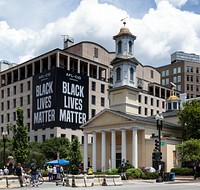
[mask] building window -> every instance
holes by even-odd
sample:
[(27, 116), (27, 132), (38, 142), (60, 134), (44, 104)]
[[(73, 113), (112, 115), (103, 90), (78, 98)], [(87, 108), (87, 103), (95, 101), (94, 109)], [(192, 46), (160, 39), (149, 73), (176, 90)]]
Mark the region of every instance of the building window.
[(13, 99), (13, 108), (16, 108), (16, 99)]
[(122, 51), (122, 42), (120, 40), (118, 43), (118, 53), (121, 53)]
[(116, 81), (120, 81), (121, 79), (121, 68), (119, 66), (116, 70)]
[(152, 69), (151, 72), (151, 78), (154, 78), (154, 73)]
[(145, 104), (148, 104), (148, 97), (145, 96)]
[(170, 84), (169, 83), (169, 78), (166, 78), (166, 85)]
[(139, 106), (138, 109), (138, 114), (141, 114), (141, 106)]
[(97, 58), (98, 58), (98, 48), (94, 48), (94, 57)]
[(196, 82), (199, 82), (199, 76), (196, 76)]
[(23, 90), (23, 84), (24, 83), (20, 84), (20, 91), (22, 94)]
[(7, 109), (10, 109), (10, 101), (7, 101)]
[(161, 73), (162, 77), (165, 77), (165, 71), (162, 71)]
[(30, 82), (29, 80), (27, 83), (27, 90), (29, 91), (31, 87)]
[(71, 140), (72, 142), (75, 137), (75, 135), (71, 135)]
[(1, 93), (1, 98), (4, 98), (4, 90), (2, 90)]
[(188, 76), (186, 77), (188, 82), (190, 79), (189, 75), (186, 75)]
[(177, 77), (178, 81), (176, 82), (181, 82), (181, 76), (179, 76)]
[(165, 109), (165, 103), (166, 102), (162, 101), (162, 108)]
[(92, 81), (92, 91), (96, 91), (96, 82)]
[(1, 123), (4, 123), (4, 115), (1, 115)]
[(153, 109), (151, 109), (151, 116), (155, 114), (153, 114)]
[(50, 138), (54, 138), (54, 134), (50, 134)]
[(30, 95), (27, 95), (27, 105), (31, 104), (30, 103)]
[(61, 138), (66, 138), (66, 134), (61, 134)]
[(81, 144), (84, 144), (84, 136), (82, 136), (81, 139)]
[(190, 78), (191, 80), (189, 81), (193, 82), (193, 75), (191, 75)]
[(95, 105), (96, 103), (96, 96), (92, 95), (92, 104)]
[(138, 95), (138, 102), (141, 103), (141, 95)]
[(148, 110), (149, 109), (145, 108), (145, 115), (148, 115)]
[(199, 92), (199, 85), (196, 85), (196, 91)]
[(176, 83), (177, 82), (176, 79), (178, 78), (174, 77), (173, 78), (173, 82)]
[(177, 73), (181, 73), (181, 67), (178, 67), (178, 69)]
[(131, 66), (130, 71), (130, 81), (134, 81), (134, 70)]
[(30, 118), (30, 109), (27, 109), (27, 118)]
[(178, 85), (177, 88), (178, 91), (181, 91), (181, 85)]
[(16, 95), (16, 86), (13, 86), (13, 95)]
[(103, 84), (101, 84), (101, 93), (105, 93), (105, 85)]
[(16, 121), (16, 112), (13, 112), (13, 120)]
[(10, 88), (7, 88), (7, 97), (11, 96), (10, 95)]
[(187, 89), (189, 92), (190, 89), (190, 85), (188, 83), (187, 85)]
[(157, 107), (159, 107), (159, 100), (157, 100)]
[(169, 70), (166, 70), (166, 76), (169, 76)]
[(4, 102), (2, 102), (1, 105), (1, 109), (3, 112), (4, 108)]
[(20, 106), (23, 106), (23, 97), (20, 97)]
[(92, 109), (91, 113), (91, 117), (94, 117), (96, 114), (96, 110), (94, 109)]
[(189, 86), (191, 87), (191, 91), (193, 91), (193, 85)]
[(151, 106), (153, 106), (153, 98), (151, 98)]
[(177, 73), (176, 68), (173, 68), (173, 74), (176, 74)]
[(11, 114), (7, 113), (7, 122), (10, 122), (10, 115)]
[(104, 107), (105, 105), (105, 98), (101, 97), (101, 106)]
[(133, 44), (130, 40), (129, 42), (129, 53), (132, 53), (132, 48)]
[(165, 79), (162, 79), (162, 84), (164, 87), (165, 83)]
[(196, 67), (196, 73), (199, 74), (199, 67)]

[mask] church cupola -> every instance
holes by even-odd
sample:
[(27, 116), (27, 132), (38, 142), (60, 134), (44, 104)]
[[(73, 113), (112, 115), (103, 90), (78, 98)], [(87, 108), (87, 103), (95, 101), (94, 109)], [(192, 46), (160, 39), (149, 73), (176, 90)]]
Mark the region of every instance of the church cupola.
[(120, 30), (118, 34), (113, 37), (114, 41), (115, 39), (116, 56), (112, 62), (111, 63), (113, 66), (113, 88), (121, 86), (125, 86), (133, 87), (137, 88), (136, 75), (136, 67), (138, 63), (138, 61), (134, 58), (133, 54), (134, 50), (134, 41), (136, 38), (129, 30), (129, 29), (125, 27), (126, 23), (125, 21), (123, 22), (124, 26)]
[(170, 82), (171, 84), (172, 89), (171, 94), (171, 95), (168, 99), (167, 97), (166, 104), (166, 111), (177, 110), (181, 109), (180, 108), (180, 103), (181, 101), (179, 97), (175, 96), (175, 94), (174, 90), (176, 85), (174, 83)]
[(123, 25), (124, 23), (124, 27), (121, 28), (118, 34), (113, 37), (113, 38), (115, 41), (116, 57), (123, 58), (129, 57), (129, 58), (133, 57), (134, 51), (134, 41), (136, 38), (129, 30), (129, 29), (125, 27), (126, 23), (124, 20)]

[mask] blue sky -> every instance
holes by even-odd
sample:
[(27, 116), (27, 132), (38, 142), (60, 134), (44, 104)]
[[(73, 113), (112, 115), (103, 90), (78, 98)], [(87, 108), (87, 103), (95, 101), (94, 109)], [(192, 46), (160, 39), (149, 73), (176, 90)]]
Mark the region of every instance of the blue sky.
[(27, 60), (56, 48), (63, 48), (63, 40), (61, 35), (68, 35), (74, 39), (75, 43), (87, 40), (98, 43), (110, 51), (114, 51), (114, 42), (112, 37), (117, 34), (122, 26), (121, 19), (126, 17), (127, 26), (133, 34), (137, 36), (135, 44), (135, 57), (144, 65), (158, 66), (170, 64), (170, 55), (176, 51), (183, 51), (189, 53), (193, 53), (200, 54), (200, 0), (55, 0), (0, 0), (0, 10), (4, 10), (0, 12), (0, 60), (5, 60), (16, 63), (21, 63)]

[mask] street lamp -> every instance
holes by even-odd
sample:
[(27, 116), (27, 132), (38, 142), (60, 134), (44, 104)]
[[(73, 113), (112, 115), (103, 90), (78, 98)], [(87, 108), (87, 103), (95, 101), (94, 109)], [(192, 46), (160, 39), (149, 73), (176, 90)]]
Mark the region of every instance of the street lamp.
[(158, 151), (157, 149), (158, 153), (158, 167), (159, 175), (157, 179), (156, 178), (156, 182), (161, 182), (164, 180), (162, 180), (161, 165), (161, 158), (162, 160), (161, 154), (162, 156), (161, 149), (161, 132), (163, 125), (163, 119), (164, 119), (162, 115), (163, 114), (156, 114), (155, 118), (157, 122), (158, 138), (159, 138), (158, 141)]
[(5, 168), (6, 164), (6, 153), (5, 152), (6, 148), (6, 144), (7, 136), (8, 135), (7, 130), (5, 133), (3, 130), (2, 134), (3, 138), (3, 143), (4, 147), (3, 152), (4, 150), (4, 156), (3, 165)]

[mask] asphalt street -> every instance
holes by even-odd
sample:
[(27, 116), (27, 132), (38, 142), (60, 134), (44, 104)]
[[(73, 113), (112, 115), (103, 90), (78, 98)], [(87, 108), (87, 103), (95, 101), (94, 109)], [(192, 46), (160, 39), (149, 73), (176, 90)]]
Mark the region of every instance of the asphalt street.
[[(102, 186), (84, 187), (77, 187), (79, 188), (73, 187), (66, 187), (61, 185), (57, 186), (56, 185), (54, 182), (44, 182), (44, 184), (40, 185), (37, 187), (23, 187), (20, 189), (25, 190), (32, 190), (36, 189), (41, 190), (72, 190), (73, 189), (84, 190), (126, 190), (140, 189), (147, 190), (195, 190), (200, 189), (200, 182), (190, 183), (140, 183), (132, 181), (134, 182), (126, 184), (125, 184), (121, 186)], [(12, 190), (19, 190), (19, 188), (12, 188)]]

